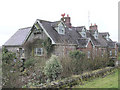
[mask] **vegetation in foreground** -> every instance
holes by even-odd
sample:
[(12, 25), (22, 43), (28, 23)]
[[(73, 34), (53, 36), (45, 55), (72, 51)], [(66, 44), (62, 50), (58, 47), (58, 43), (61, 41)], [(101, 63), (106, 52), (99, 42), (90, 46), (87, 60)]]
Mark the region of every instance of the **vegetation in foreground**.
[[(3, 83), (3, 87), (8, 88), (15, 88), (13, 87), (19, 88), (23, 87), (24, 88), (29, 88), (32, 86), (36, 87), (38, 85), (45, 83), (49, 81), (60, 79), (65, 79), (63, 78), (69, 77), (73, 75), (76, 75), (81, 74), (84, 72), (90, 71), (98, 69), (103, 68), (109, 65), (109, 60), (106, 56), (102, 57), (96, 57), (93, 63), (93, 59), (87, 59), (85, 55), (85, 53), (83, 53), (77, 50), (75, 51), (71, 51), (69, 55), (70, 56), (64, 57), (57, 57), (55, 56), (50, 58), (44, 57), (43, 58), (35, 57), (34, 58), (32, 57), (28, 59), (24, 62), (18, 58), (16, 57), (15, 53), (10, 52), (4, 48), (3, 47), (2, 54), (2, 62), (3, 77), (2, 79)], [(58, 61), (60, 62), (55, 62)], [(47, 63), (48, 62), (50, 63)]]
[(104, 77), (100, 77), (95, 79), (91, 81), (87, 81), (83, 83), (85, 84), (82, 85), (78, 85), (73, 87), (74, 88), (118, 88), (118, 70), (116, 70), (116, 72), (103, 78)]

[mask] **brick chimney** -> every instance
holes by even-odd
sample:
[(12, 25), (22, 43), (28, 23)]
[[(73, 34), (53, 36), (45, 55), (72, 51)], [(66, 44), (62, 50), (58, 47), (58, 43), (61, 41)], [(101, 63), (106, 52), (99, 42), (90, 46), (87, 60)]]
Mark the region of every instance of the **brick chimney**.
[(60, 15), (62, 16), (61, 20), (65, 23), (66, 26), (70, 28), (71, 26), (71, 21), (69, 15), (67, 13), (67, 17), (63, 17), (65, 16), (65, 13)]
[(65, 16), (65, 23), (67, 27), (71, 27), (71, 21), (69, 16), (68, 14), (66, 18)]
[(92, 25), (92, 23), (90, 27), (89, 25), (89, 30), (99, 30), (97, 28), (98, 26), (96, 24)]

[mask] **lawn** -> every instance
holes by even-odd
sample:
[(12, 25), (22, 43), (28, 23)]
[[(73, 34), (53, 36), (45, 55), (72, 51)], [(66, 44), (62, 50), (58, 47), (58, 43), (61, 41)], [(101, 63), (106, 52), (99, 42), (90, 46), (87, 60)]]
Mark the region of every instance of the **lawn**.
[(93, 80), (84, 82), (84, 85), (79, 85), (72, 87), (75, 88), (118, 88), (118, 70), (116, 70), (115, 73), (114, 73), (103, 78), (101, 77), (97, 78)]

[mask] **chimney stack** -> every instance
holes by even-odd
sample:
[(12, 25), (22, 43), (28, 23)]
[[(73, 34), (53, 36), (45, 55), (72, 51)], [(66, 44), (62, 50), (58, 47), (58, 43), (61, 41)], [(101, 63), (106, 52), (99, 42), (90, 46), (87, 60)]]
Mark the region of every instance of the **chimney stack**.
[(71, 28), (71, 23), (69, 15), (67, 13), (67, 17), (64, 17), (65, 16), (65, 12), (64, 14), (61, 14), (62, 18), (61, 19), (65, 24), (67, 27)]
[(93, 26), (91, 22), (91, 27), (90, 25), (89, 30), (98, 30), (97, 27), (98, 27), (95, 23)]
[(71, 21), (69, 16), (68, 13), (66, 18), (65, 16), (65, 23), (67, 27), (71, 28)]

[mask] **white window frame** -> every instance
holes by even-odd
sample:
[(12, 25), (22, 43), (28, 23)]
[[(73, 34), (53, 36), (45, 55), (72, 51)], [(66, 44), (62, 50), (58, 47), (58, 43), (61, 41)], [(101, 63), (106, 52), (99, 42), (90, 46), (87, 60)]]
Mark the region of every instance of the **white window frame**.
[[(43, 48), (34, 48), (34, 52), (35, 56), (43, 56)], [(41, 49), (40, 50), (40, 51), (37, 50)], [(40, 54), (39, 55), (39, 53), (40, 53)]]
[(94, 36), (95, 39), (98, 39), (98, 35), (97, 31), (95, 31)]
[(79, 33), (83, 36), (81, 37), (86, 37), (86, 32), (82, 32), (84, 31), (80, 32)]
[(110, 51), (110, 56), (112, 56), (112, 51)]
[(65, 34), (65, 29), (62, 23), (61, 22), (58, 26), (58, 33), (61, 34)]
[(88, 58), (90, 58), (90, 51), (87, 52)]
[(117, 56), (117, 50), (115, 50), (115, 56)]
[(96, 55), (97, 57), (97, 52), (98, 52), (96, 47)]
[(106, 40), (109, 41), (109, 35), (107, 33), (106, 38)]

